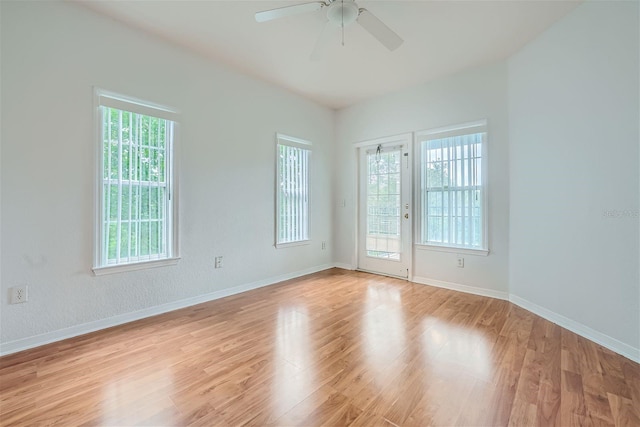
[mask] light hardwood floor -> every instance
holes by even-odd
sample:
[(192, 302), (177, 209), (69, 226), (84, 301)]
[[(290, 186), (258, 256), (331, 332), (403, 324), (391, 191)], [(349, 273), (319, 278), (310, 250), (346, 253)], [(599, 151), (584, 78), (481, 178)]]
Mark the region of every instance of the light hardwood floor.
[(633, 362), (510, 303), (369, 274), (334, 269), (279, 284), (0, 358), (0, 423), (4, 425), (178, 425), (211, 426), (270, 425), (332, 426), (528, 425), (640, 425), (640, 366)]

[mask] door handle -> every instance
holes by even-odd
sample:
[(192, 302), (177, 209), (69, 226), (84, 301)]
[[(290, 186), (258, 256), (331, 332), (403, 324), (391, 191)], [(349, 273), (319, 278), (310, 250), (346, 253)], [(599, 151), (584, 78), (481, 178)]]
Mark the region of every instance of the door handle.
[(407, 219), (409, 218), (409, 214), (407, 213), (406, 212), (404, 216), (406, 220)]

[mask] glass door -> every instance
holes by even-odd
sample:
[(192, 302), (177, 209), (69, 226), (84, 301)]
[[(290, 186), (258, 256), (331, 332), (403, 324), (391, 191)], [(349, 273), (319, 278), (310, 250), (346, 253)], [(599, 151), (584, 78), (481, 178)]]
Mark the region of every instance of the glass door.
[(410, 206), (410, 171), (411, 165), (408, 148), (409, 142), (404, 136), (361, 147), (359, 171), (360, 176), (359, 197), (359, 217), (358, 268), (366, 271), (399, 277), (407, 278), (410, 265), (410, 243), (411, 229)]

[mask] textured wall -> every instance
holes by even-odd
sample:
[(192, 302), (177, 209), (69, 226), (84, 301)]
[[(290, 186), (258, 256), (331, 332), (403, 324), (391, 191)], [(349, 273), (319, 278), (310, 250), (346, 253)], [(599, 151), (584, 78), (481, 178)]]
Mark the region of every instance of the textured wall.
[[(331, 240), (331, 157), (333, 141), (333, 112), (292, 94), (241, 75), (67, 2), (2, 2), (2, 250), (1, 339), (3, 343), (189, 298), (328, 264), (332, 258), (331, 248), (321, 250), (321, 240)], [(92, 106), (94, 86), (173, 107), (182, 112), (179, 138), (181, 261), (175, 266), (96, 277), (92, 275), (94, 157), (95, 147)], [(273, 247), (274, 237), (275, 132), (281, 132), (313, 141), (312, 212), (312, 244), (277, 250)], [(8, 305), (9, 287), (20, 284), (29, 285), (29, 303)], [(216, 255), (224, 256), (224, 269), (214, 269), (213, 260)]]

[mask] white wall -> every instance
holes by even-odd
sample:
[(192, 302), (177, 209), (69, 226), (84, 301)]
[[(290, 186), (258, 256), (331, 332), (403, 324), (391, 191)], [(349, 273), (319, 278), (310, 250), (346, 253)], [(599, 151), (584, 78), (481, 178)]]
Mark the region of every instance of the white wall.
[(509, 60), (510, 169), (511, 173), (510, 220), (510, 291), (521, 305), (565, 319), (565, 323), (573, 323), (585, 334), (638, 360), (640, 347), (639, 206), (639, 62), (638, 2), (587, 2), (552, 27)]
[[(335, 189), (336, 218), (335, 223), (335, 259), (340, 264), (356, 267), (355, 250), (356, 214), (357, 203), (355, 143), (381, 137), (463, 123), (483, 119), (488, 119), (489, 197), (489, 240), (490, 252), (489, 256), (465, 255), (465, 268), (456, 267), (456, 254), (425, 250), (415, 250), (413, 273), (417, 281), (470, 286), (478, 293), (507, 297), (508, 259), (508, 160), (507, 85), (506, 63), (497, 64), (470, 71), (376, 99), (339, 111), (336, 116), (336, 128), (338, 172)], [(346, 200), (346, 207), (341, 206), (341, 200)]]
[[(355, 267), (356, 175), (354, 142), (481, 119), (489, 121), (490, 256), (465, 256), (465, 269), (455, 267), (455, 254), (418, 250), (412, 272), (416, 278), (441, 284), (465, 285), (476, 292), (505, 297), (510, 294), (514, 301), (637, 359), (640, 345), (640, 229), (637, 215), (640, 196), (638, 21), (638, 3), (590, 2), (577, 8), (508, 61), (473, 70), (356, 105), (335, 113), (281, 90), (243, 76), (69, 3), (1, 2), (1, 248), (0, 343), (4, 351), (83, 329), (83, 325), (100, 325), (221, 294), (327, 266), (332, 262)], [(94, 86), (172, 106), (182, 111), (181, 140), (181, 260), (178, 266), (98, 277), (91, 275), (94, 165), (92, 92)], [(312, 245), (278, 250), (273, 249), (274, 132), (279, 131), (314, 141)], [(18, 284), (30, 285), (29, 303), (8, 305), (8, 288)], [(216, 271), (212, 262), (215, 255), (225, 256), (225, 268)], [(329, 240), (329, 250), (321, 251), (320, 241)]]
[[(74, 4), (53, 2), (2, 2), (1, 28), (2, 74), (2, 181), (1, 338), (4, 352), (16, 347), (16, 342), (82, 324), (108, 319), (231, 288), (325, 267), (332, 261), (331, 249), (321, 250), (321, 241), (331, 239), (333, 206), (331, 199), (331, 162), (333, 146), (333, 112), (268, 84), (259, 82), (123, 26)], [(92, 275), (94, 157), (95, 149), (92, 108), (93, 86), (175, 107), (182, 112), (180, 144), (180, 202), (181, 260), (177, 266), (96, 277)], [(275, 135), (277, 131), (313, 141), (312, 212), (312, 245), (274, 250), (274, 199)], [(27, 304), (9, 305), (9, 287), (23, 284), (30, 286)], [(213, 257), (224, 255), (224, 269), (213, 269)]]

